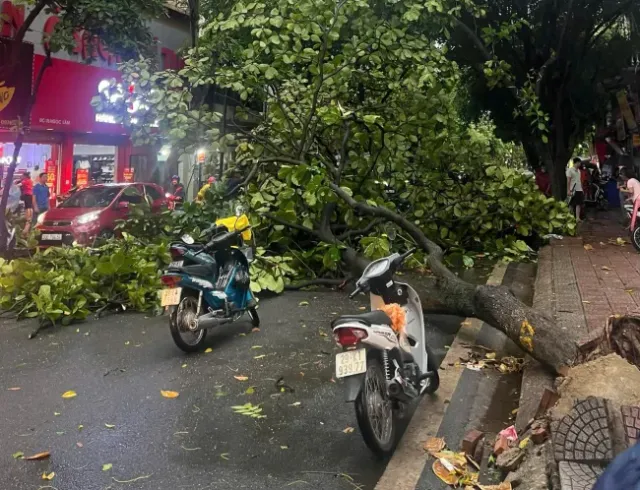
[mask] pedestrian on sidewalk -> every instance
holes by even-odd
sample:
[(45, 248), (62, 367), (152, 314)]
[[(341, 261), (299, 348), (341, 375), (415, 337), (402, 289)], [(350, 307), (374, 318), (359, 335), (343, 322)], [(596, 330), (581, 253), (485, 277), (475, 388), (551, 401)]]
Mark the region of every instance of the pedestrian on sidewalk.
[(38, 216), (49, 210), (50, 189), (47, 185), (47, 173), (44, 172), (39, 174), (38, 180), (33, 190), (34, 198), (34, 220), (37, 220)]
[(23, 234), (25, 237), (29, 234), (33, 217), (34, 198), (33, 195), (33, 182), (28, 171), (23, 172), (23, 178), (20, 184), (21, 192), (21, 199), (24, 204), (24, 209), (26, 222), (23, 230)]
[(569, 201), (569, 206), (573, 209), (577, 222), (581, 222), (581, 210), (584, 204), (584, 192), (582, 182), (581, 168), (583, 163), (580, 158), (576, 157), (573, 161), (573, 167), (568, 168), (566, 173), (567, 181), (567, 194)]

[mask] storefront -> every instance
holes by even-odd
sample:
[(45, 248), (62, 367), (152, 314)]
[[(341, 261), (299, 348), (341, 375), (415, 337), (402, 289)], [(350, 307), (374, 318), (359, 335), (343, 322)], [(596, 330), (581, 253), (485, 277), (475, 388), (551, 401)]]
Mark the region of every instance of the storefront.
[[(158, 172), (158, 148), (134, 148), (125, 129), (108, 117), (96, 114), (91, 104), (100, 82), (119, 77), (115, 59), (97, 39), (89, 39), (80, 32), (76, 37), (78, 45), (71, 56), (64, 53), (54, 56), (53, 65), (46, 69), (32, 110), (30, 123), (20, 155), (16, 173), (29, 171), (33, 178), (42, 172), (48, 172), (48, 180), (54, 194), (63, 194), (76, 185), (130, 181), (150, 181), (166, 186), (164, 172)], [(158, 44), (158, 58), (166, 69), (180, 66), (175, 52), (188, 38), (188, 22), (181, 15), (174, 13), (165, 19), (153, 21), (151, 27)], [(32, 75), (34, 79), (45, 59), (42, 46), (43, 36), (53, 28), (58, 19), (41, 13), (25, 39), (35, 46)], [(4, 174), (6, 167), (11, 161), (15, 133), (0, 130), (0, 173)], [(14, 32), (1, 32), (8, 36), (14, 35), (26, 13), (5, 0), (1, 6), (1, 13), (9, 20), (2, 25), (12, 27)], [(86, 60), (90, 55), (96, 57), (93, 63), (87, 65)]]

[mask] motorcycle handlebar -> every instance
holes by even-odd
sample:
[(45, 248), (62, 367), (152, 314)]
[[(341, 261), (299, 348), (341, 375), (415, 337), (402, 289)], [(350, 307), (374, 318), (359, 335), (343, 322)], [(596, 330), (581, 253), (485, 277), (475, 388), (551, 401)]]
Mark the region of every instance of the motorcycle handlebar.
[(349, 295), (349, 299), (352, 299), (359, 294), (362, 290), (360, 286), (357, 286), (355, 290)]

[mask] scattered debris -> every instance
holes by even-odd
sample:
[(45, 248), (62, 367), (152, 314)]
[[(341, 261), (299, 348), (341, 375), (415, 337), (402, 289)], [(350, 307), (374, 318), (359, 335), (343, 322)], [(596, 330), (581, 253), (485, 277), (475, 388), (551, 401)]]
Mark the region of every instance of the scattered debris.
[(498, 456), (496, 460), (496, 467), (506, 472), (516, 471), (520, 465), (524, 460), (526, 452), (518, 447), (508, 449)]
[(251, 417), (252, 418), (258, 419), (267, 418), (262, 412), (262, 407), (259, 405), (255, 405), (249, 403), (239, 406), (231, 406), (235, 413)]
[(275, 386), (278, 391), (282, 393), (287, 392), (291, 392), (292, 394), (295, 390), (284, 382), (284, 377), (281, 377), (276, 381)]
[[(558, 393), (561, 397), (557, 404), (552, 410), (553, 418), (560, 418), (570, 412), (576, 400), (587, 398), (595, 393), (600, 397), (609, 399), (619, 405), (628, 405), (635, 406), (640, 405), (640, 370), (615, 353), (570, 368), (562, 384), (558, 388)], [(624, 389), (620, 389), (623, 385)]]
[(22, 389), (19, 387), (12, 387), (8, 388), (8, 391), (19, 391)]
[(548, 388), (545, 388), (538, 406), (535, 416), (536, 419), (543, 417), (549, 409), (556, 405), (560, 397), (557, 392)]
[(112, 424), (106, 424), (105, 422), (104, 426), (109, 429), (115, 429), (116, 426)]
[(585, 244), (584, 247), (585, 250), (587, 251), (591, 251), (593, 250), (593, 246), (589, 244)]
[(47, 459), (51, 456), (49, 451), (45, 451), (45, 452), (38, 453), (28, 457), (23, 458), (29, 461), (34, 461)]
[(484, 433), (475, 429), (473, 429), (467, 433), (463, 439), (461, 444), (461, 448), (464, 453), (468, 455), (474, 455), (475, 452), (478, 445), (484, 438)]
[(239, 376), (234, 376), (235, 379), (239, 381), (247, 381), (249, 378), (247, 376), (241, 375), (237, 375)]
[(15, 459), (24, 459), (24, 453), (20, 451), (19, 451), (15, 453), (11, 456)]
[(53, 479), (55, 476), (55, 472), (52, 472), (48, 473), (44, 472), (42, 475), (42, 479), (45, 480), (53, 480)]
[(62, 394), (62, 398), (67, 399), (73, 398), (77, 396), (77, 393), (74, 391), (70, 390)]
[(103, 464), (102, 469), (103, 473), (104, 472), (111, 470), (113, 466), (111, 463), (106, 463), (108, 464)]
[(497, 456), (501, 455), (503, 453), (508, 450), (510, 446), (509, 442), (505, 436), (498, 435), (495, 442), (494, 447), (493, 453)]
[(435, 454), (441, 452), (446, 447), (446, 443), (444, 438), (431, 437), (425, 442), (423, 446), (424, 450), (428, 452), (431, 455), (435, 457)]
[(206, 354), (213, 352), (213, 349), (210, 347), (208, 348), (203, 352)]
[(531, 439), (535, 445), (539, 445), (544, 443), (549, 437), (549, 430), (548, 425), (546, 421), (542, 420), (543, 421), (536, 421), (536, 425), (532, 426), (531, 431)]
[(346, 434), (349, 434), (354, 432), (356, 430), (352, 427), (346, 427), (342, 432)]
[(179, 396), (179, 392), (173, 391), (160, 390), (161, 394), (161, 395), (166, 398), (176, 398)]

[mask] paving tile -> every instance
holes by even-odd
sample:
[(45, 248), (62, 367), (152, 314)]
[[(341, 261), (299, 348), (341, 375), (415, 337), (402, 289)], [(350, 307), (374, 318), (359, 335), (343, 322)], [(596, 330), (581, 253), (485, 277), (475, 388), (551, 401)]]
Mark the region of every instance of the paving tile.
[(640, 407), (632, 406), (621, 406), (621, 412), (624, 429), (628, 446), (634, 445), (640, 438)]
[(603, 468), (598, 465), (593, 465), (564, 461), (559, 462), (559, 470), (561, 486), (561, 490), (592, 490), (598, 478), (603, 472)]
[(600, 462), (604, 464), (613, 459), (612, 438), (605, 401), (599, 398), (590, 397), (586, 399), (577, 401), (570, 413), (562, 419), (554, 436), (554, 454), (557, 461), (590, 462)]

